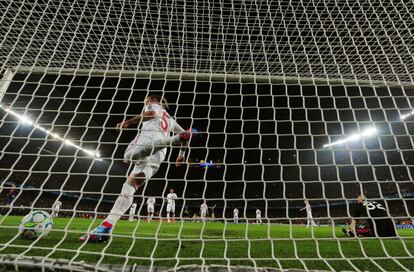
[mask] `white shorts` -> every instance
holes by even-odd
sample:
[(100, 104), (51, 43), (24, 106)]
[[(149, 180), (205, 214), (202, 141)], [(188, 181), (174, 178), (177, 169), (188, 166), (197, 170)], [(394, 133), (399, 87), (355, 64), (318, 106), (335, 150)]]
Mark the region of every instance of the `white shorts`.
[(201, 217), (206, 217), (206, 211), (201, 211), (201, 214), (200, 212)]
[(169, 204), (167, 204), (167, 212), (171, 212), (175, 213), (175, 205)]
[[(134, 167), (130, 174), (130, 175), (144, 173), (146, 180), (150, 179), (153, 175), (155, 175), (159, 168), (161, 163), (165, 160), (166, 154), (166, 148), (165, 148), (143, 159), (136, 162)], [(134, 148), (139, 148), (140, 145), (146, 145), (144, 144), (152, 145), (153, 140), (150, 138), (140, 137), (137, 143), (131, 142), (125, 152), (124, 157), (127, 158), (131, 156), (130, 153), (132, 153)]]
[(148, 204), (147, 208), (147, 212), (150, 213), (154, 213), (154, 206), (149, 206)]
[(135, 210), (131, 211), (130, 210), (129, 215), (135, 215)]

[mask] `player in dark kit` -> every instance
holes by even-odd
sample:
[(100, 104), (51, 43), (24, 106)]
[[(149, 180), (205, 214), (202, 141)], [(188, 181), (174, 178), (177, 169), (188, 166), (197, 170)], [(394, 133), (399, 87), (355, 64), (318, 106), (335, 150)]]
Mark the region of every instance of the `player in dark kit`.
[[(384, 206), (380, 203), (373, 201), (367, 201), (363, 195), (359, 195), (357, 199), (355, 206), (351, 212), (353, 218), (348, 230), (343, 231), (350, 236), (368, 236), (391, 237), (397, 236), (396, 235), (395, 227), (393, 221), (389, 217), (388, 213)], [(357, 218), (366, 220), (368, 224), (367, 228), (362, 228), (357, 225)]]

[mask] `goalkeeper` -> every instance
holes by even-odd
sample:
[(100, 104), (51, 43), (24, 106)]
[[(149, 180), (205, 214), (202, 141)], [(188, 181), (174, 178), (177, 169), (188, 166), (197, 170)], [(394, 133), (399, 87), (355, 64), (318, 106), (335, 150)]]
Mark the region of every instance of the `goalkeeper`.
[[(179, 154), (176, 160), (176, 166), (180, 166), (185, 161), (185, 151), (191, 136), (191, 132), (187, 132), (167, 113), (168, 103), (166, 99), (155, 95), (149, 95), (145, 101), (145, 106), (142, 113), (130, 119), (117, 124), (117, 128), (125, 128), (135, 124), (141, 124), (140, 131), (126, 149), (124, 156), (125, 162), (131, 162), (135, 164), (133, 169), (123, 186), (121, 192), (107, 218), (97, 227), (91, 233), (80, 236), (80, 241), (99, 242), (103, 242), (107, 240), (113, 228), (122, 215), (130, 208), (133, 202), (134, 193), (149, 179), (158, 171), (161, 163), (165, 159), (168, 146), (181, 146)], [(170, 132), (178, 133), (174, 136), (170, 137)]]
[[(365, 237), (371, 237), (375, 236), (384, 237), (395, 237), (396, 233), (394, 224), (393, 220), (389, 217), (388, 213), (384, 206), (380, 203), (373, 201), (367, 201), (364, 195), (360, 195), (357, 199), (357, 202), (355, 206), (352, 211), (352, 219), (351, 223), (347, 229), (343, 229), (343, 232), (352, 237), (358, 236)], [(363, 217), (368, 222), (367, 226), (360, 224)]]

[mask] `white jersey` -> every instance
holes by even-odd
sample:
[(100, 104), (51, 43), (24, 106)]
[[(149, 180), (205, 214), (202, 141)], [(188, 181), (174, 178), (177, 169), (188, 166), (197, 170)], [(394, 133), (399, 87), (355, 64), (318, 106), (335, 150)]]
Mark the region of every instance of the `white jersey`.
[(236, 207), (233, 211), (233, 215), (234, 217), (238, 217), (239, 211)]
[(142, 123), (139, 135), (137, 137), (149, 138), (153, 140), (168, 137), (172, 131), (177, 132), (182, 132), (185, 130), (180, 126), (176, 122), (160, 104), (156, 103), (151, 103), (144, 106), (143, 112), (155, 112), (157, 116), (147, 121), (143, 122)]
[(258, 208), (256, 211), (256, 217), (261, 217), (261, 212)]
[(53, 209), (55, 210), (59, 210), (62, 205), (63, 204), (59, 201), (55, 202), (55, 204), (53, 205)]
[(175, 199), (177, 199), (177, 197), (176, 193), (169, 193), (167, 196), (167, 201), (168, 205), (176, 206), (175, 205)]
[(137, 208), (137, 204), (135, 203), (133, 203), (130, 208), (129, 213), (131, 214), (135, 214), (136, 208)]
[(201, 203), (200, 210), (203, 211), (207, 211), (208, 207), (207, 204), (203, 203), (202, 205)]
[(146, 200), (148, 201), (146, 202), (148, 206), (152, 206), (153, 207), (156, 201), (154, 197), (150, 197)]
[(306, 204), (305, 207), (307, 214), (308, 217), (312, 217), (312, 212), (310, 204)]

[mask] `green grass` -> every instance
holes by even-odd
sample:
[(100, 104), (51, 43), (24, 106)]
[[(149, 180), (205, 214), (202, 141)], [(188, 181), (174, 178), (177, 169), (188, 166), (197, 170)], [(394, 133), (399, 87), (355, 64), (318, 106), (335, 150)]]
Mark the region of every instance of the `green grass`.
[(46, 256), (50, 258), (66, 259), (78, 262), (82, 261), (90, 263), (153, 265), (171, 267), (192, 264), (203, 264), (240, 265), (286, 269), (333, 270), (340, 271), (344, 270), (351, 271), (355, 270), (378, 271), (378, 266), (388, 271), (414, 270), (414, 259), (410, 258), (414, 253), (414, 230), (399, 230), (399, 239), (359, 239), (344, 237), (340, 228), (326, 227), (318, 227), (312, 230), (301, 226), (275, 225), (256, 225), (213, 223), (183, 223), (179, 222), (169, 225), (158, 222), (154, 223), (119, 221), (111, 240), (104, 244), (80, 243), (78, 239), (88, 228), (93, 228), (100, 222), (87, 219), (77, 219), (58, 218), (54, 220), (54, 228), (48, 236), (34, 241), (24, 240), (17, 236), (17, 227), (22, 217), (14, 216), (0, 217), (0, 255), (11, 254), (21, 254), (25, 256)]

